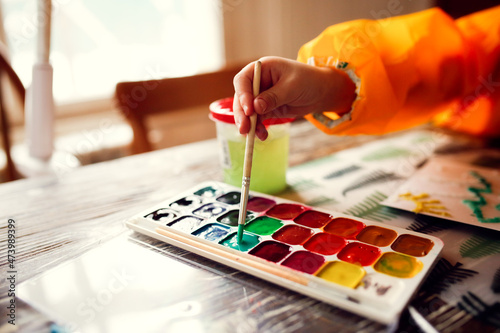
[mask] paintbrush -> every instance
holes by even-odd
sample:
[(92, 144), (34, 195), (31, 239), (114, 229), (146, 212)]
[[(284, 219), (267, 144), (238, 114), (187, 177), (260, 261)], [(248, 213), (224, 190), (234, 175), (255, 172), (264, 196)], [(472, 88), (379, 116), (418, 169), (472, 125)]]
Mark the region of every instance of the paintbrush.
[[(251, 126), (246, 138), (246, 143), (244, 159), (242, 182), (242, 187), (240, 203), (240, 208), (238, 222), (237, 243), (241, 243), (243, 235), (243, 230), (246, 218), (246, 211), (248, 200), (251, 176), (252, 163), (254, 147), (256, 126), (257, 118), (257, 114), (254, 112), (250, 117)], [(254, 98), (258, 95), (260, 90), (261, 68), (261, 62), (257, 61), (254, 66), (253, 87), (253, 94)]]

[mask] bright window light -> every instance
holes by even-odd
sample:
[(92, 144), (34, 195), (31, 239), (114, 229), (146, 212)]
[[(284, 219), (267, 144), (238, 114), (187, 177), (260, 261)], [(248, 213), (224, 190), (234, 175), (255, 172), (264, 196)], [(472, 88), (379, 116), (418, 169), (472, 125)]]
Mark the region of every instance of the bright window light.
[[(50, 59), (54, 69), (54, 95), (56, 102), (61, 104), (109, 97), (113, 92), (117, 82), (183, 76), (216, 69), (224, 64), (223, 32), (221, 7), (218, 0), (53, 0), (52, 23), (52, 42)], [(2, 0), (3, 19), (12, 65), (26, 86), (30, 85), (32, 65), (36, 57), (36, 35), (37, 17), (35, 0)]]

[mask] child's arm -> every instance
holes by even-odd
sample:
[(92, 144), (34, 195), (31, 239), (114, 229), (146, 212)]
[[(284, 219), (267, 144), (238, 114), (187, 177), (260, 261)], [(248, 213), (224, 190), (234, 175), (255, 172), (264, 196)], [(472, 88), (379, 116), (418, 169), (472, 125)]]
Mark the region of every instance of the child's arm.
[(376, 21), (370, 20), (358, 20), (329, 27), (318, 37), (301, 48), (298, 60), (319, 67), (340, 67), (347, 71), (357, 83), (357, 98), (350, 113), (341, 116), (334, 111), (309, 114), (306, 118), (327, 133), (344, 135), (365, 134), (380, 134), (404, 129), (427, 122), (439, 115), (440, 123), (475, 134), (499, 135), (500, 121), (500, 77), (499, 73), (500, 45), (500, 6), (492, 9), (474, 14), (455, 21), (437, 8), (413, 14)]

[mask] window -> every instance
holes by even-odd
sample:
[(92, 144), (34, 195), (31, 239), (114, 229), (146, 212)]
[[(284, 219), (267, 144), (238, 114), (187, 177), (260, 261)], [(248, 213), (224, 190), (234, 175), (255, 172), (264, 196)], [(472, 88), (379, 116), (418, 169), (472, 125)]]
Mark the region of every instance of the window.
[[(72, 103), (80, 101), (110, 97), (118, 81), (140, 80), (188, 75), (218, 68), (224, 64), (222, 11), (218, 0), (189, 0), (53, 0), (52, 21), (52, 39), (50, 59), (54, 69), (54, 96), (57, 104)], [(2, 7), (5, 31), (12, 64), (25, 86), (29, 86), (31, 79), (31, 71), (36, 55), (37, 0), (2, 0)]]

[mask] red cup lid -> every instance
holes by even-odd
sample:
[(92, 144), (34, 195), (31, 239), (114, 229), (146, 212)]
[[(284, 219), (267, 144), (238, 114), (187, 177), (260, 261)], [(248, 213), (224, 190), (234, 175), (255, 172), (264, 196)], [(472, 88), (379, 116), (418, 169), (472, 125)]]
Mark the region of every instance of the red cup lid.
[[(233, 97), (230, 97), (218, 100), (211, 103), (209, 107), (210, 113), (210, 118), (213, 120), (222, 121), (222, 122), (235, 124), (233, 109)], [(262, 122), (265, 126), (281, 124), (287, 123), (291, 122), (295, 120), (294, 118), (269, 118), (271, 119), (266, 119)]]

